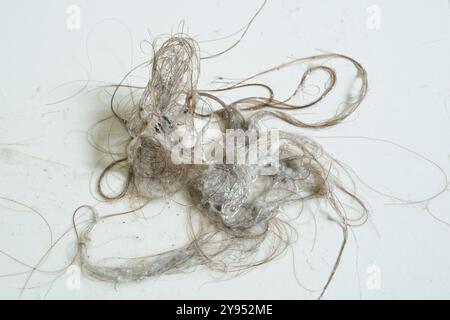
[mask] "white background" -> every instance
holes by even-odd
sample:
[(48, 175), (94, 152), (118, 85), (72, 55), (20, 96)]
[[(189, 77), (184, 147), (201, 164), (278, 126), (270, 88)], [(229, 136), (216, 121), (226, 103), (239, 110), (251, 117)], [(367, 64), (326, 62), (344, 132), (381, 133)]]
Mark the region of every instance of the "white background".
[[(56, 238), (70, 226), (73, 210), (81, 204), (97, 204), (90, 179), (102, 156), (88, 144), (86, 133), (90, 126), (108, 115), (108, 97), (97, 86), (117, 82), (133, 66), (149, 58), (148, 50), (140, 50), (140, 42), (154, 35), (174, 33), (183, 20), (190, 35), (201, 41), (229, 35), (244, 26), (259, 6), (261, 1), (55, 1), (4, 1), (0, 15), (0, 196), (22, 202), (36, 209), (46, 217)], [(446, 181), (435, 165), (390, 143), (358, 138), (367, 137), (386, 140), (408, 148), (433, 161), (448, 174), (450, 150), (450, 58), (450, 5), (448, 1), (317, 1), (269, 1), (237, 48), (219, 58), (203, 62), (200, 83), (205, 87), (218, 77), (241, 78), (297, 57), (331, 51), (349, 55), (362, 63), (369, 74), (369, 93), (360, 108), (344, 123), (334, 128), (316, 132), (298, 131), (314, 136), (346, 136), (350, 138), (316, 138), (333, 156), (351, 166), (367, 184), (390, 195), (412, 199), (423, 199), (438, 192)], [(425, 205), (391, 205), (393, 199), (362, 189), (361, 195), (370, 208), (370, 220), (364, 225), (354, 229), (342, 262), (325, 298), (450, 298), (450, 228), (430, 215)], [(171, 298), (225, 298), (312, 299), (317, 297), (332, 265), (340, 239), (339, 228), (320, 218), (314, 250), (310, 250), (314, 237), (312, 220), (307, 218), (292, 223), (299, 233), (298, 240), (285, 255), (275, 261), (237, 277), (227, 277), (205, 270), (148, 280), (141, 283), (117, 286), (81, 278), (81, 289), (67, 287), (68, 275), (63, 272), (59, 278), (36, 271), (21, 298), (129, 298), (148, 299)], [(0, 249), (25, 264), (35, 265), (49, 245), (48, 229), (39, 217), (23, 207), (3, 199), (0, 203)], [(128, 251), (149, 254), (177, 242), (180, 230), (184, 230), (181, 209), (174, 205), (157, 204), (146, 213), (149, 217), (165, 208), (159, 216), (142, 223), (138, 241), (130, 241)], [(6, 276), (13, 273), (27, 272), (28, 268), (2, 254), (0, 258), (0, 298), (17, 299), (26, 281), (26, 275)], [(56, 269), (70, 263), (75, 240), (68, 234), (51, 253), (45, 269)], [(450, 222), (450, 196), (445, 192), (427, 206), (437, 218)], [(237, 37), (199, 44), (204, 52), (216, 52), (230, 45)], [(80, 7), (80, 29), (69, 30), (67, 9), (71, 4)], [(299, 75), (277, 82), (277, 88), (295, 87)], [(113, 224), (107, 228), (107, 233), (120, 242), (122, 231)], [(105, 206), (105, 212), (119, 211), (123, 203)], [(377, 289), (370, 285), (374, 275), (380, 280)], [(73, 95), (75, 96), (58, 104), (48, 104)], [(86, 84), (88, 89), (76, 95)], [(45, 284), (54, 280), (51, 287)]]

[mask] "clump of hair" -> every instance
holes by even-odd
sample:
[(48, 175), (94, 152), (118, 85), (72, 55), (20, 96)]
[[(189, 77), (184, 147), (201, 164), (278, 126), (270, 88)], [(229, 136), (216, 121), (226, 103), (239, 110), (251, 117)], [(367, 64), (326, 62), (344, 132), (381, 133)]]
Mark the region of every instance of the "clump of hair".
[[(137, 103), (129, 106), (128, 112), (119, 112), (114, 107), (115, 94), (122, 84), (117, 85), (111, 101), (112, 112), (129, 133), (126, 151), (120, 159), (113, 162), (104, 169), (97, 183), (98, 192), (106, 200), (116, 200), (128, 197), (142, 200), (146, 203), (181, 192), (188, 194), (192, 209), (188, 210), (190, 226), (190, 241), (181, 247), (146, 257), (134, 258), (115, 265), (93, 262), (89, 257), (90, 234), (95, 224), (112, 216), (101, 216), (92, 208), (92, 218), (83, 228), (75, 227), (78, 240), (80, 265), (87, 275), (103, 281), (120, 282), (136, 281), (165, 274), (180, 272), (201, 266), (224, 272), (237, 272), (266, 263), (282, 254), (291, 242), (291, 226), (279, 216), (288, 206), (301, 205), (308, 201), (325, 201), (331, 210), (330, 214), (342, 229), (343, 239), (333, 267), (322, 291), (321, 297), (334, 276), (347, 240), (349, 225), (366, 220), (368, 210), (355, 193), (352, 185), (343, 182), (346, 173), (339, 162), (323, 150), (319, 144), (306, 136), (280, 131), (278, 143), (268, 142), (269, 151), (255, 163), (226, 163), (225, 156), (226, 150), (220, 150), (224, 161), (216, 162), (203, 159), (201, 163), (173, 162), (172, 152), (180, 142), (173, 137), (180, 128), (187, 135), (196, 137), (197, 144), (187, 148), (187, 156), (192, 155), (196, 146), (203, 141), (213, 127), (220, 132), (219, 140), (224, 141), (227, 130), (232, 129), (255, 133), (257, 138), (264, 135), (261, 124), (261, 119), (276, 118), (296, 127), (318, 129), (337, 125), (351, 114), (364, 99), (367, 89), (367, 75), (363, 67), (355, 60), (344, 55), (329, 53), (293, 60), (220, 88), (200, 91), (197, 87), (201, 59), (198, 42), (183, 34), (175, 34), (159, 45), (155, 41), (153, 57), (147, 64), (150, 71), (149, 80)], [(357, 93), (346, 100), (331, 118), (314, 122), (303, 121), (291, 115), (289, 111), (310, 108), (322, 101), (335, 86), (337, 79), (336, 71), (324, 63), (333, 59), (340, 59), (351, 63), (355, 68), (359, 85)], [(261, 76), (295, 65), (308, 65), (295, 92), (288, 99), (278, 99), (270, 86), (256, 79)], [(322, 93), (310, 103), (296, 104), (291, 101), (303, 87), (310, 76), (321, 71), (328, 79)], [(127, 167), (127, 175), (122, 191), (114, 196), (103, 190), (103, 179), (119, 162)], [(244, 87), (263, 88), (268, 96), (244, 97), (227, 104), (216, 95)], [(357, 218), (348, 218), (343, 203), (344, 198), (350, 201), (360, 214)], [(238, 149), (246, 158), (251, 157), (247, 140)], [(197, 121), (203, 121), (203, 127), (196, 126)], [(199, 219), (192, 219), (195, 214)]]

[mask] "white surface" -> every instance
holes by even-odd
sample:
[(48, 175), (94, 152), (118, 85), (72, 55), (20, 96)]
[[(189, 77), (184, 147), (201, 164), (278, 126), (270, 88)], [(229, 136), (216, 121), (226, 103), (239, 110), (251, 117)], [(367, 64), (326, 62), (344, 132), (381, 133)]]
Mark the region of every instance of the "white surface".
[[(0, 15), (0, 65), (0, 195), (22, 202), (40, 211), (49, 222), (56, 238), (70, 226), (73, 210), (81, 204), (94, 204), (98, 202), (90, 193), (90, 177), (101, 156), (87, 143), (86, 132), (92, 124), (108, 115), (108, 97), (99, 90), (82, 94), (56, 105), (45, 105), (76, 92), (91, 78), (90, 89), (102, 84), (94, 81), (116, 82), (132, 67), (149, 57), (139, 49), (140, 40), (149, 39), (148, 30), (154, 35), (176, 31), (179, 23), (184, 20), (190, 34), (200, 41), (229, 35), (243, 26), (259, 5), (261, 1), (45, 1), (4, 1)], [(228, 54), (202, 64), (201, 82), (205, 87), (218, 76), (234, 78), (243, 77), (296, 57), (308, 56), (322, 50), (344, 53), (360, 61), (368, 71), (370, 91), (360, 108), (344, 123), (332, 129), (305, 134), (333, 136), (363, 136), (388, 140), (409, 148), (433, 160), (449, 174), (450, 129), (449, 105), (450, 101), (450, 4), (446, 1), (270, 1), (255, 22), (242, 42)], [(387, 205), (393, 200), (363, 189), (361, 194), (371, 209), (369, 222), (355, 229), (335, 278), (325, 298), (450, 298), (450, 228), (430, 216), (422, 205)], [(319, 293), (306, 291), (295, 280), (295, 271), (303, 286), (319, 290), (326, 279), (340, 239), (339, 229), (323, 219), (319, 223), (315, 250), (310, 252), (313, 226), (310, 218), (293, 223), (299, 232), (299, 241), (281, 258), (265, 266), (225, 281), (216, 274), (203, 270), (188, 274), (163, 277), (136, 284), (116, 287), (82, 278), (80, 290), (71, 290), (66, 286), (68, 274), (56, 279), (49, 292), (47, 286), (24, 290), (22, 297), (35, 298), (315, 298)], [(347, 163), (370, 185), (393, 195), (417, 199), (431, 195), (440, 189), (444, 179), (437, 169), (422, 159), (390, 144), (353, 138), (317, 139), (338, 159)], [(45, 224), (34, 215), (4, 200), (0, 202), (0, 249), (33, 266), (47, 248), (49, 239)], [(180, 209), (172, 205), (157, 217), (142, 224), (141, 238), (126, 250), (143, 254), (155, 252), (163, 243), (174, 244), (183, 227)], [(67, 236), (51, 254), (45, 268), (54, 269), (69, 262), (73, 248), (73, 238)], [(0, 277), (0, 298), (17, 298), (26, 280), (24, 276)], [(435, 215), (450, 222), (450, 196), (445, 193), (429, 204)], [(69, 31), (66, 26), (66, 8), (71, 4), (81, 7), (81, 29)], [(0, 274), (22, 272), (28, 269), (0, 254)], [(236, 37), (221, 41), (201, 44), (203, 51), (216, 52), (230, 45)], [(366, 285), (374, 265), (380, 271), (381, 289), (371, 289)], [(29, 285), (37, 286), (55, 278), (36, 273)], [(370, 29), (374, 8), (380, 10), (380, 29)], [(277, 88), (294, 87), (299, 75), (276, 84)], [(117, 226), (111, 225), (106, 230), (114, 238), (122, 235)], [(162, 204), (148, 208), (148, 216), (159, 212)], [(113, 205), (104, 209), (113, 212), (119, 209)]]

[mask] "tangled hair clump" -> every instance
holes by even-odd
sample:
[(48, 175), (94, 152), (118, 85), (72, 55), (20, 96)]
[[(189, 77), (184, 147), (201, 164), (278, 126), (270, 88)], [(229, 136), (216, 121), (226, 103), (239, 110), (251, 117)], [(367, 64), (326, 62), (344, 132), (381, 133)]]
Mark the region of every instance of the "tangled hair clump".
[[(367, 209), (350, 186), (345, 185), (342, 178), (343, 168), (313, 140), (307, 137), (280, 131), (276, 147), (253, 163), (215, 162), (203, 158), (201, 163), (173, 162), (173, 151), (181, 142), (173, 137), (182, 127), (186, 135), (196, 137), (196, 144), (187, 149), (190, 156), (197, 145), (203, 141), (214, 126), (219, 129), (221, 141), (229, 129), (240, 130), (245, 133), (255, 132), (258, 137), (263, 135), (261, 119), (276, 118), (297, 127), (317, 129), (337, 125), (354, 111), (364, 98), (367, 90), (367, 76), (363, 67), (356, 61), (344, 55), (329, 53), (293, 60), (218, 89), (201, 90), (197, 88), (201, 59), (197, 42), (181, 33), (169, 38), (159, 46), (155, 42), (153, 57), (147, 64), (151, 71), (150, 78), (138, 103), (132, 106), (128, 116), (122, 116), (112, 107), (113, 113), (129, 132), (129, 139), (125, 155), (105, 168), (97, 184), (99, 192), (107, 201), (131, 196), (149, 201), (183, 191), (188, 194), (193, 209), (189, 211), (191, 239), (185, 246), (150, 256), (130, 259), (116, 266), (92, 262), (88, 257), (89, 235), (96, 223), (109, 217), (101, 217), (93, 209), (93, 218), (88, 225), (77, 230), (80, 263), (83, 271), (96, 279), (115, 282), (135, 281), (164, 274), (179, 272), (200, 265), (226, 272), (236, 272), (268, 262), (282, 254), (290, 243), (291, 226), (279, 216), (287, 206), (317, 199), (327, 202), (333, 212), (332, 217), (342, 228), (343, 240), (333, 268), (323, 289), (323, 294), (334, 275), (346, 243), (349, 225), (363, 222), (367, 216)], [(340, 59), (351, 63), (357, 70), (356, 78), (360, 80), (357, 94), (346, 101), (335, 114), (328, 119), (312, 122), (306, 122), (289, 115), (289, 111), (309, 108), (321, 101), (334, 87), (337, 80), (336, 71), (323, 63), (332, 59)], [(291, 66), (308, 64), (323, 62), (307, 67), (293, 95), (283, 100), (277, 99), (271, 87), (255, 79), (261, 76)], [(308, 78), (315, 73), (324, 73), (328, 79), (322, 93), (313, 101), (300, 105), (290, 102), (303, 88)], [(103, 190), (102, 180), (118, 163), (126, 163), (128, 173), (123, 190), (113, 197)], [(215, 94), (246, 87), (264, 89), (268, 96), (245, 97), (227, 104)], [(352, 202), (360, 213), (356, 220), (347, 217), (342, 201), (344, 197)], [(251, 157), (248, 140), (246, 140), (236, 147), (247, 158)], [(200, 214), (199, 222), (194, 223), (192, 217), (194, 211)], [(225, 159), (226, 150), (219, 150), (219, 158)], [(120, 85), (116, 86), (112, 101)], [(198, 121), (204, 125), (198, 128)], [(272, 140), (268, 147), (275, 144)]]

